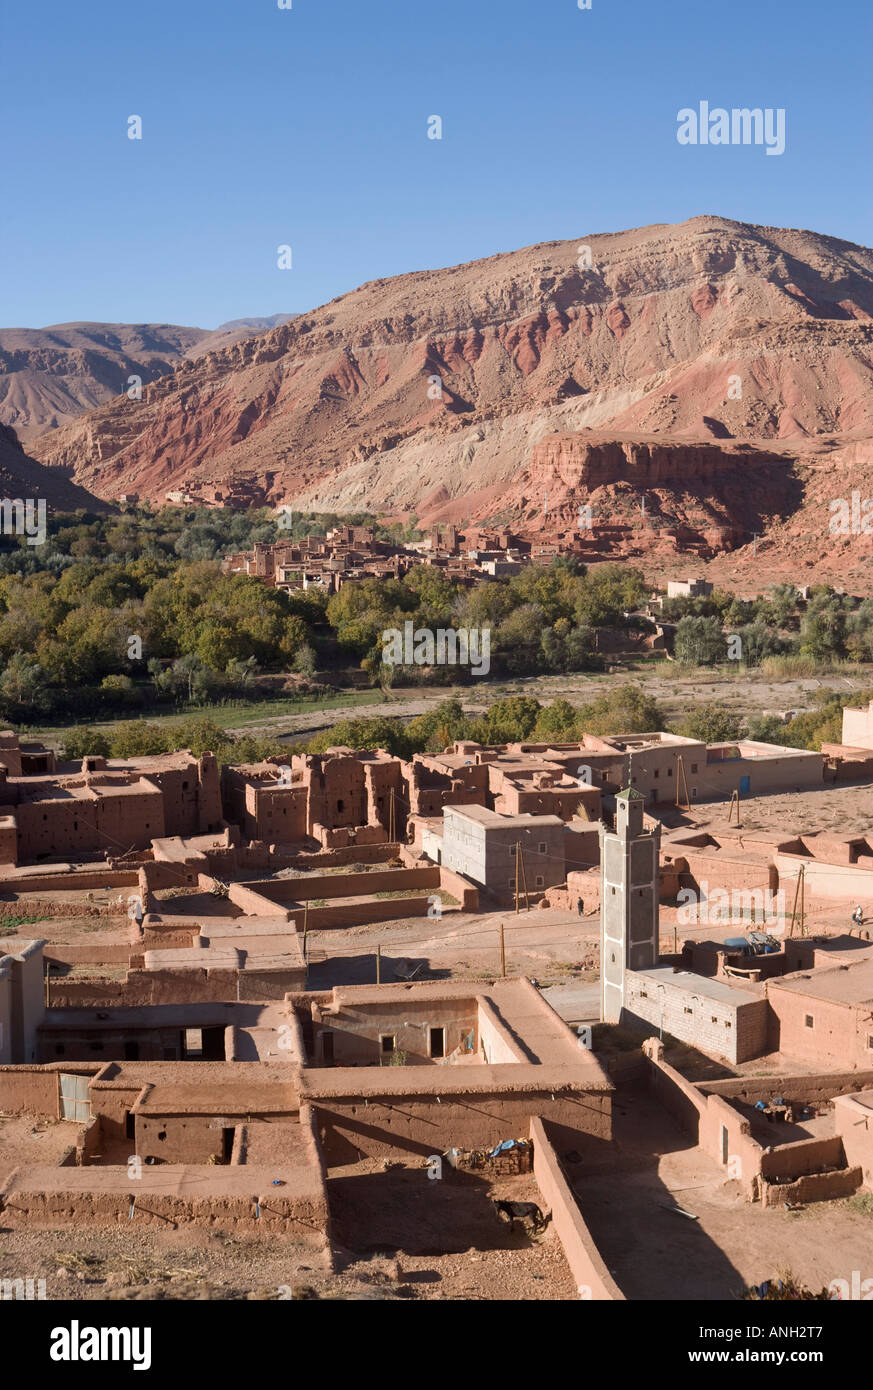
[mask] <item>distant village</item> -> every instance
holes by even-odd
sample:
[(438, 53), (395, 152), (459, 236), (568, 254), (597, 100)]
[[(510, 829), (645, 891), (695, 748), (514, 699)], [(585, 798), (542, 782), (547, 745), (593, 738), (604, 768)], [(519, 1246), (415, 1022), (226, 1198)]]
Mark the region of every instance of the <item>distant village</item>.
[(278, 588), (291, 591), (316, 587), (333, 594), (351, 580), (401, 578), (417, 565), (431, 565), (455, 582), (471, 584), (485, 578), (506, 578), (518, 573), (525, 564), (546, 564), (560, 555), (582, 555), (581, 549), (569, 536), (560, 542), (542, 543), (523, 539), (506, 528), (468, 528), (463, 531), (452, 525), (432, 528), (425, 540), (399, 545), (376, 539), (374, 527), (343, 525), (327, 533), (324, 538), (309, 536), (301, 540), (255, 545), (253, 550), (227, 556), (222, 564), (225, 573), (253, 575)]

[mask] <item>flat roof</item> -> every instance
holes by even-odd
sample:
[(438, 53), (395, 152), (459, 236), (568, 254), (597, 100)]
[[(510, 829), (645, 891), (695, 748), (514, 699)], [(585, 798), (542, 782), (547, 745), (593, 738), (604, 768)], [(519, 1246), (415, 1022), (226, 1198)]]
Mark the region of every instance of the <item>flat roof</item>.
[(521, 829), (539, 826), (563, 827), (564, 823), (559, 816), (551, 815), (529, 815), (525, 813), (510, 816), (502, 815), (487, 808), (475, 805), (446, 805), (443, 810), (443, 816), (452, 815), (475, 821), (490, 828), (503, 829)]
[(650, 979), (654, 984), (661, 984), (734, 1006), (764, 998), (764, 992), (761, 985), (746, 981), (728, 982), (684, 971), (676, 972), (672, 966), (657, 966), (646, 970), (628, 972), (638, 977)]
[(837, 965), (820, 967), (811, 972), (796, 973), (768, 980), (768, 987), (774, 987), (797, 994), (848, 1006), (873, 1007), (873, 958), (866, 954), (856, 963), (847, 962)]

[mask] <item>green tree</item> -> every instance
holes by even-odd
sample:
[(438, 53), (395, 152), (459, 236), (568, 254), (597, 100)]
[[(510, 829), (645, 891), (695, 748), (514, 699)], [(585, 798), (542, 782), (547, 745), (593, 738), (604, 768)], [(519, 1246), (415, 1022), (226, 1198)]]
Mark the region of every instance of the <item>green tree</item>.
[(541, 708), (538, 713), (532, 733), (533, 739), (539, 742), (549, 741), (559, 743), (578, 742), (583, 731), (580, 727), (579, 712), (567, 699), (556, 699), (551, 704)]
[(708, 743), (734, 742), (740, 738), (743, 724), (742, 717), (727, 710), (720, 704), (713, 702), (698, 705), (685, 719), (680, 726), (679, 731), (683, 736)]
[(10, 659), (0, 677), (0, 696), (5, 704), (13, 710), (20, 710), (26, 712), (39, 712), (48, 707), (48, 693), (45, 672), (35, 660), (24, 652), (17, 652)]
[(77, 761), (87, 756), (98, 756), (106, 758), (110, 756), (110, 744), (106, 735), (86, 726), (77, 726), (67, 730), (63, 736), (62, 749), (62, 757), (69, 761)]
[(675, 659), (683, 664), (704, 665), (713, 665), (724, 660), (727, 648), (725, 639), (718, 619), (714, 617), (693, 617), (689, 616), (681, 619), (676, 628), (674, 650)]

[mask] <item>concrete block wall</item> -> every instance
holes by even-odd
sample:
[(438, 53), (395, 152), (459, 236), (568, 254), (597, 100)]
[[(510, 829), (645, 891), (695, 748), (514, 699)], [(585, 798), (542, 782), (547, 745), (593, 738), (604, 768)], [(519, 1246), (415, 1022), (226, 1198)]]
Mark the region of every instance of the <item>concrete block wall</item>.
[(712, 999), (702, 995), (694, 997), (694, 990), (687, 982), (673, 986), (667, 984), (662, 987), (643, 973), (627, 971), (625, 975), (625, 1021), (632, 1024), (635, 1020), (656, 1027), (662, 1027), (664, 1032), (711, 1055), (724, 1058), (733, 1063), (742, 1062), (763, 1054), (767, 1049), (768, 1007), (766, 998), (745, 1000), (739, 995), (736, 1003)]

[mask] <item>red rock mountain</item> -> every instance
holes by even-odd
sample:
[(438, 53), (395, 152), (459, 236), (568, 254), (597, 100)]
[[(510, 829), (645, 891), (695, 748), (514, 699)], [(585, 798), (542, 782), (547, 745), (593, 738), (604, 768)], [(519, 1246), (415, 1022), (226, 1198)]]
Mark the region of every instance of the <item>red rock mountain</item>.
[[(550, 531), (573, 526), (576, 509), (600, 489), (603, 522), (627, 530), (617, 549), (743, 556), (742, 547), (780, 547), (782, 533), (796, 523), (829, 563), (827, 491), (845, 463), (844, 483), (873, 462), (873, 252), (812, 232), (759, 227), (703, 215), (684, 223), (544, 244), (460, 266), (374, 281), (266, 333), (206, 352), (146, 387), (140, 403), (118, 398), (28, 445), (37, 456), (108, 500), (127, 490), (160, 501), (170, 489), (232, 486), (234, 495), (316, 509), (414, 512), (424, 520), (499, 517)], [(639, 493), (649, 489), (643, 525)]]
[(61, 324), (42, 329), (0, 329), (0, 423), (12, 426), (24, 444), (47, 430), (54, 429), (127, 390), (129, 376), (138, 375), (144, 384), (172, 372), (185, 355), (194, 357), (211, 348), (222, 347), (288, 320), (292, 315), (276, 315), (269, 318), (239, 319), (212, 330), (172, 325), (80, 323)]

